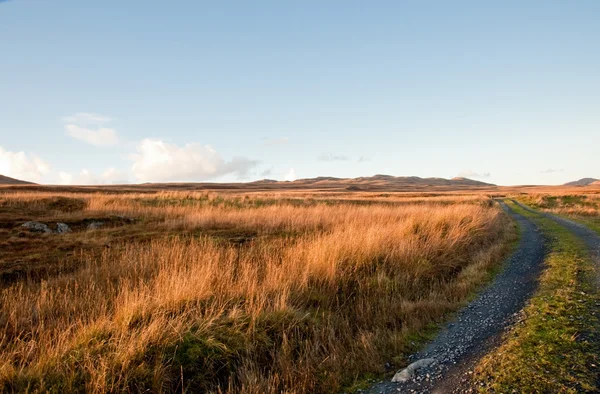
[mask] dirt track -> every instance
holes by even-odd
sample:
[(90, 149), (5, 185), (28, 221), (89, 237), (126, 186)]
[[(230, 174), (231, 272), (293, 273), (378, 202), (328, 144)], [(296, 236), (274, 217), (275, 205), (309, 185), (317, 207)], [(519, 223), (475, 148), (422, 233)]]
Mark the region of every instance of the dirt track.
[(473, 364), (495, 344), (503, 330), (510, 325), (535, 290), (544, 259), (545, 241), (542, 235), (531, 221), (513, 211), (505, 204), (501, 202), (502, 208), (517, 221), (521, 229), (521, 239), (517, 249), (507, 261), (503, 270), (488, 287), (483, 290), (476, 299), (458, 313), (454, 321), (448, 324), (425, 349), (411, 357), (411, 362), (423, 359), (435, 358), (435, 365), (419, 370), (414, 378), (406, 383), (383, 382), (369, 389), (367, 393), (396, 393), (400, 392), (431, 393), (449, 393), (461, 387), (460, 392), (465, 391), (463, 378)]
[[(383, 382), (371, 388), (367, 393), (445, 393), (474, 391), (469, 382), (468, 373), (480, 357), (497, 344), (501, 332), (512, 323), (516, 315), (536, 288), (536, 280), (542, 268), (545, 244), (544, 238), (531, 221), (513, 211), (504, 203), (500, 202), (503, 209), (520, 224), (522, 236), (518, 248), (510, 258), (501, 274), (471, 303), (457, 314), (457, 318), (446, 326), (437, 337), (427, 348), (411, 357), (412, 362), (422, 359), (436, 359), (435, 364), (418, 371), (414, 378), (406, 383)], [(527, 211), (543, 215), (564, 227), (584, 241), (594, 262), (600, 267), (600, 238), (595, 232), (580, 224), (548, 213), (536, 211), (518, 202), (512, 201)], [(600, 274), (595, 278), (600, 288)]]
[[(543, 212), (536, 211), (525, 205), (513, 200), (514, 204), (515, 203), (527, 211), (540, 214), (554, 221), (567, 229), (578, 237), (583, 240), (587, 247), (593, 261), (600, 267), (600, 236), (583, 225), (567, 219)], [(596, 283), (600, 288), (600, 275), (596, 276)], [(597, 272), (600, 274), (600, 268)]]

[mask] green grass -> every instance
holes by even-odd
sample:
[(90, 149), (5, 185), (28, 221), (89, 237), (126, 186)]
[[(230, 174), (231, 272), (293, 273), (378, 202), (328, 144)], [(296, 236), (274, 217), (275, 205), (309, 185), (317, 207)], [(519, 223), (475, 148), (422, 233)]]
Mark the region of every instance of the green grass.
[(600, 300), (593, 283), (594, 267), (581, 240), (553, 221), (540, 215), (528, 212), (514, 204), (508, 203), (516, 212), (532, 219), (549, 238), (551, 248), (545, 260), (546, 267), (540, 279), (539, 287), (522, 314), (522, 319), (506, 336), (502, 345), (484, 357), (475, 370), (475, 379), (481, 382), (480, 392), (486, 393), (517, 392), (540, 393), (567, 393), (598, 392), (598, 378), (600, 369), (598, 328), (600, 321), (596, 313)]
[(559, 215), (564, 217), (580, 223), (586, 226), (600, 235), (600, 217), (587, 217), (567, 215)]

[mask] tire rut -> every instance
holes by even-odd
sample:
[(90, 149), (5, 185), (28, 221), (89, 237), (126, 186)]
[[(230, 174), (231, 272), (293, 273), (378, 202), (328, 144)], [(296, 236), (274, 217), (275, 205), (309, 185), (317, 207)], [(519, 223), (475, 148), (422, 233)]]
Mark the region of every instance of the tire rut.
[(405, 383), (382, 382), (365, 391), (372, 394), (385, 393), (445, 393), (452, 392), (463, 386), (468, 379), (466, 374), (479, 358), (498, 343), (501, 333), (516, 320), (518, 314), (537, 287), (537, 280), (542, 269), (546, 248), (546, 240), (535, 224), (525, 217), (515, 212), (503, 202), (499, 201), (501, 208), (518, 223), (521, 229), (521, 238), (517, 249), (507, 260), (501, 273), (479, 294), (475, 300), (458, 312), (456, 318), (445, 327), (425, 349), (409, 357), (410, 361), (433, 359), (434, 363), (419, 370), (417, 375)]

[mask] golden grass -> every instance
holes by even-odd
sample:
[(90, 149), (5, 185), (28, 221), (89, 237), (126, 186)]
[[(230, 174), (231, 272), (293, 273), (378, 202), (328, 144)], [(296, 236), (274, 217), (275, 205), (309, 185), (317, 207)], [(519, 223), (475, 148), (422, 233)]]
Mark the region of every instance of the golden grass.
[(526, 197), (522, 198), (526, 203), (543, 210), (558, 214), (573, 216), (600, 216), (600, 195), (596, 194), (556, 194), (552, 195), (544, 194), (533, 194)]
[[(222, 392), (273, 393), (336, 392), (369, 373), (382, 373), (386, 361), (403, 364), (417, 334), (458, 308), (475, 288), (488, 279), (491, 269), (500, 261), (514, 232), (506, 217), (483, 196), (414, 198), (404, 201), (384, 201), (389, 197), (372, 198), (370, 202), (265, 195), (223, 196), (213, 193), (188, 192), (148, 194), (61, 193), (61, 203), (56, 202), (57, 193), (19, 192), (0, 195), (0, 212), (27, 212), (40, 220), (74, 220), (105, 215), (123, 215), (137, 219), (136, 231), (146, 228), (159, 234), (148, 241), (124, 240), (99, 253), (84, 249), (79, 252), (77, 271), (7, 284), (0, 291), (0, 391), (56, 392)], [(222, 230), (245, 235), (239, 242), (208, 235), (206, 231)], [(88, 237), (112, 237), (111, 229), (84, 234)], [(64, 208), (74, 206), (68, 199), (85, 201), (78, 209)], [(84, 236), (76, 233), (64, 238)]]

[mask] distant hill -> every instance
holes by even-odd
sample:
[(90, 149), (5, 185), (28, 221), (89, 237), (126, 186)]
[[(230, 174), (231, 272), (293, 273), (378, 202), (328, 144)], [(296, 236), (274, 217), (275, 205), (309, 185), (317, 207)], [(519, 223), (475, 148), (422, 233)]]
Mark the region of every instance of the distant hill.
[(0, 185), (20, 185), (35, 184), (33, 183), (24, 181), (0, 175)]
[(566, 186), (585, 186), (593, 184), (599, 181), (598, 179), (592, 178), (583, 178), (576, 181), (569, 182), (564, 184)]
[[(133, 185), (121, 185), (119, 189), (134, 191), (183, 190), (226, 190), (249, 191), (280, 191), (291, 190), (379, 192), (439, 192), (469, 190), (484, 190), (495, 189), (496, 185), (461, 177), (451, 179), (439, 178), (423, 178), (414, 176), (400, 177), (379, 174), (369, 177), (347, 178), (325, 177), (310, 178), (293, 181), (279, 181), (267, 179), (244, 183), (192, 183), (188, 182), (182, 183), (148, 183)], [(32, 183), (0, 176), (0, 185), (32, 185)], [(105, 189), (113, 186), (98, 185), (96, 186), (70, 186), (74, 190), (90, 190), (94, 188)], [(62, 186), (39, 186), (45, 190), (49, 190), (53, 187), (60, 191)]]
[(288, 190), (365, 191), (415, 191), (419, 192), (465, 190), (474, 189), (494, 188), (496, 185), (460, 177), (451, 179), (439, 178), (401, 177), (380, 174), (370, 177), (348, 178), (324, 177), (301, 179), (294, 181), (278, 181), (267, 179), (246, 183), (169, 183), (165, 184), (151, 183), (140, 185), (145, 188), (160, 189), (203, 190), (224, 190), (228, 189), (247, 190)]
[(451, 179), (451, 181), (462, 184), (466, 185), (477, 186), (496, 186), (496, 185), (484, 182), (478, 181), (463, 177), (456, 177)]

